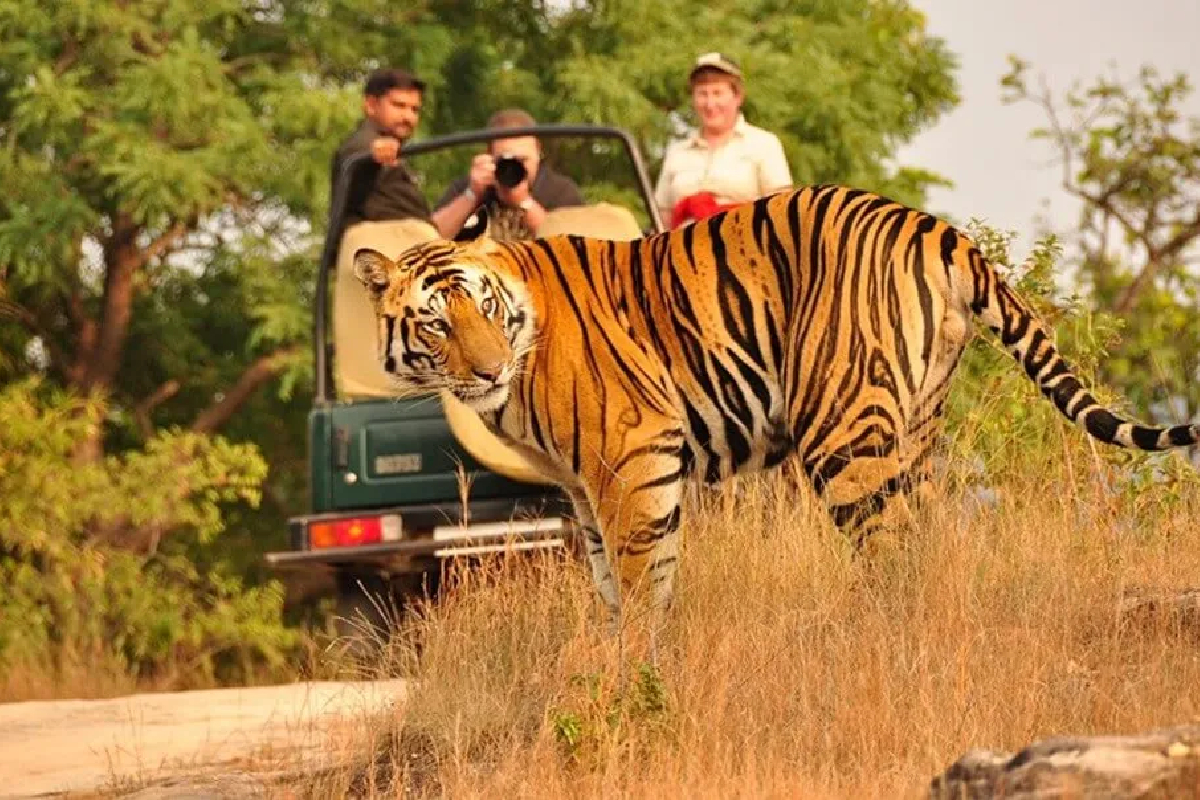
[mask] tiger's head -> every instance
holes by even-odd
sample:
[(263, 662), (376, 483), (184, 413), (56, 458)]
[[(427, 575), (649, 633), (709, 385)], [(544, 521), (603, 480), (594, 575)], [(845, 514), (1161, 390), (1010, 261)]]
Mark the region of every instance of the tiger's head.
[(370, 248), (357, 249), (353, 257), (353, 272), (372, 295), (377, 317), (377, 348), (383, 369), (402, 395), (447, 390), (478, 413), (492, 411), (505, 404), (513, 381), (533, 343), (533, 318), (527, 295), (520, 282), (503, 275), (490, 265), (488, 246), (475, 243), (460, 244), (439, 240), (413, 245), (394, 260)]

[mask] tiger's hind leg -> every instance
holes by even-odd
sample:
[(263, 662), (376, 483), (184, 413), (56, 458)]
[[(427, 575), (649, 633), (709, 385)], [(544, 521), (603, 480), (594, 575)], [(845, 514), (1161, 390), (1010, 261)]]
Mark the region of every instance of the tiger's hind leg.
[(904, 442), (885, 438), (872, 448), (834, 448), (817, 446), (803, 460), (804, 470), (838, 528), (847, 535), (857, 552), (869, 556), (895, 550), (904, 546), (906, 538), (915, 531), (916, 519), (913, 510), (913, 501), (922, 502), (932, 494), (932, 437), (905, 436)]

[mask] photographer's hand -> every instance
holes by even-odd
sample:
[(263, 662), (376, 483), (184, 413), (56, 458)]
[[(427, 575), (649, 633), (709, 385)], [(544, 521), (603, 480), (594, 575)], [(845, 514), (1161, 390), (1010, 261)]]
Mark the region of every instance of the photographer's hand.
[(495, 178), (495, 161), (491, 155), (484, 153), (475, 156), (472, 161), (468, 177), (470, 190), (474, 193), (477, 202), (489, 187), (496, 185)]
[(479, 206), (487, 189), (495, 184), (495, 162), (489, 154), (479, 154), (473, 158), (469, 172), (467, 186), (463, 191), (443, 206), (431, 212), (431, 220), (441, 236), (450, 238), (458, 234), (465, 223)]

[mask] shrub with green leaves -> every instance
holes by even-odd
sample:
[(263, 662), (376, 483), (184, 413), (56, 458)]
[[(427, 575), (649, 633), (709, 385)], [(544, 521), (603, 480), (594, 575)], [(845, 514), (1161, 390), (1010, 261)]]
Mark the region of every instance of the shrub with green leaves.
[(217, 437), (177, 431), (159, 431), (145, 448), (78, 464), (75, 446), (100, 422), (101, 402), (79, 400), (30, 378), (0, 390), (0, 610), (0, 672), (19, 666), (35, 666), (54, 671), (80, 664), (103, 664), (134, 675), (150, 677), (181, 670), (197, 683), (241, 670), (280, 667), (297, 644), (297, 634), (281, 625), (282, 589), (275, 583), (250, 588), (225, 571), (200, 572), (188, 556), (188, 548), (220, 548), (223, 506), (232, 503), (257, 504), (266, 466), (253, 445), (232, 445)]

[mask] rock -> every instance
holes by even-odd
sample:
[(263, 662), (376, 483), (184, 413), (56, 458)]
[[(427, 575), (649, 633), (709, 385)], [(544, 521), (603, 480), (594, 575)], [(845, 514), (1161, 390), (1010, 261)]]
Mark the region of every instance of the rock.
[(1015, 754), (976, 749), (967, 752), (944, 773), (933, 780), (930, 791), (930, 800), (969, 800), (1002, 797), (1013, 800), (1060, 797), (1081, 798), (1135, 798), (1142, 800), (1165, 798), (1200, 798), (1200, 724), (1156, 730), (1136, 736), (1055, 737), (1038, 742)]

